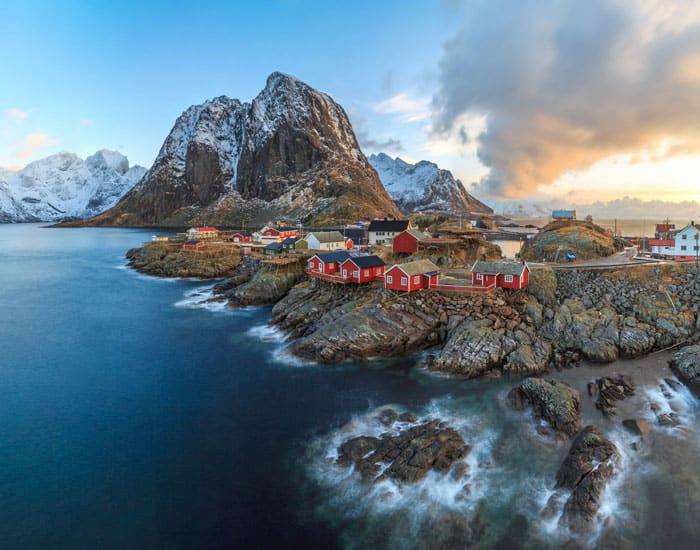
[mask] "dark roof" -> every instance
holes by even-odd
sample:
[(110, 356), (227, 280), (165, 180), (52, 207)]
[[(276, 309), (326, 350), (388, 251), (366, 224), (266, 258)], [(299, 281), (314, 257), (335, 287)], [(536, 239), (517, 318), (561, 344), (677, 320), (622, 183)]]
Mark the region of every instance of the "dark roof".
[(196, 240), (192, 240), (184, 242), (186, 243), (184, 244), (188, 245), (194, 245), (202, 243), (202, 241)]
[(300, 239), (296, 237), (289, 237), (281, 241), (284, 244), (292, 244), (296, 243)]
[(297, 228), (293, 226), (276, 226), (272, 228), (277, 230), (281, 232), (292, 231), (297, 231)]
[(401, 232), (408, 229), (409, 224), (409, 220), (372, 220), (369, 226), (368, 231), (373, 232), (379, 231), (392, 232)]
[(386, 265), (382, 259), (375, 255), (371, 255), (367, 256), (361, 256), (357, 257), (349, 258), (355, 265), (362, 269), (382, 266)]
[(518, 262), (508, 261), (494, 262), (476, 261), (471, 270), (472, 272), (497, 275), (498, 274), (520, 276), (524, 271), (527, 264)]
[(244, 231), (237, 231), (232, 234), (232, 236), (238, 235), (245, 236), (249, 236), (251, 235), (250, 232)]
[(280, 243), (274, 242), (276, 243), (271, 243), (265, 246), (265, 249), (268, 250), (278, 250), (282, 248), (282, 244)]
[(315, 256), (325, 263), (332, 262), (342, 262), (350, 257), (349, 253), (345, 251), (340, 251), (338, 252), (329, 253), (323, 254), (315, 254)]

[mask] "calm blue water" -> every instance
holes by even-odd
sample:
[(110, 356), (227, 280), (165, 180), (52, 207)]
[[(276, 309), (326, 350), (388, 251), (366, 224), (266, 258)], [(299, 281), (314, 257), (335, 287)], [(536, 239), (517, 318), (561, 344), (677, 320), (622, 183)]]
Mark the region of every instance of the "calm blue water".
[[(294, 364), (280, 355), (281, 342), (265, 337), (270, 310), (263, 308), (231, 312), (181, 307), (184, 297), (206, 283), (199, 281), (168, 281), (142, 276), (124, 268), (124, 251), (150, 238), (151, 232), (125, 229), (44, 229), (36, 225), (0, 225), (0, 546), (10, 548), (128, 548), (410, 546), (426, 534), (419, 526), (445, 509), (476, 513), (493, 523), (490, 538), (496, 544), (514, 514), (524, 512), (535, 526), (541, 499), (536, 493), (549, 485), (567, 446), (536, 442), (529, 420), (503, 409), (502, 395), (512, 383), (479, 381), (464, 382), (430, 376), (415, 368), (413, 359), (331, 367)], [(368, 411), (391, 402), (418, 412), (452, 419), (474, 446), (473, 495), (466, 502), (454, 496), (461, 486), (430, 479), (415, 492), (396, 493), (395, 488), (361, 489), (332, 463), (332, 450), (343, 434), (372, 429)], [(673, 509), (683, 510), (698, 502), (697, 482), (688, 481), (699, 472), (695, 461), (692, 472), (684, 472), (682, 498), (673, 493), (675, 478), (651, 473), (641, 495), (617, 489), (610, 500), (623, 510), (625, 501), (644, 502), (665, 494)], [(665, 540), (655, 523), (634, 526), (633, 540), (653, 540), (652, 548)], [(697, 440), (683, 441), (684, 456), (674, 451), (667, 462), (681, 470), (697, 452)], [(663, 529), (671, 523), (680, 542), (696, 536), (695, 523), (664, 518)], [(550, 537), (544, 525), (531, 529), (531, 536)], [(648, 518), (642, 505), (634, 515), (640, 521)], [(686, 396), (686, 408), (695, 412), (696, 402)], [(659, 445), (669, 449), (668, 439), (659, 436)], [(688, 426), (697, 432), (696, 415)], [(585, 388), (585, 375), (577, 382)]]

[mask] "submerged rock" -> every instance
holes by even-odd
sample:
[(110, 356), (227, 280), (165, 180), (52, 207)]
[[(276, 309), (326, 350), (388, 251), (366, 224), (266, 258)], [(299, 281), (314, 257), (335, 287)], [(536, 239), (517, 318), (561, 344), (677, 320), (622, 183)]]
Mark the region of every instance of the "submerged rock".
[[(468, 455), (470, 449), (456, 430), (437, 420), (433, 420), (428, 422), (402, 430), (395, 434), (385, 433), (380, 438), (359, 436), (345, 441), (338, 449), (337, 463), (342, 466), (354, 465), (356, 470), (361, 474), (363, 481), (375, 481), (386, 477), (406, 482), (415, 482), (423, 478), (432, 470), (446, 474), (456, 462), (460, 461)], [(383, 474), (377, 476), (383, 468)]]
[(572, 492), (564, 506), (564, 510), (559, 523), (576, 532), (583, 532), (588, 531), (592, 528), (595, 517), (601, 505), (600, 496), (608, 481), (612, 476), (618, 463), (618, 451), (615, 445), (604, 436), (594, 426), (586, 426), (575, 438), (567, 456), (558, 470), (556, 477), (556, 488), (570, 489)]
[(528, 404), (531, 405), (536, 416), (545, 420), (557, 431), (572, 437), (581, 427), (581, 409), (580, 396), (577, 391), (565, 384), (554, 380), (547, 380), (536, 378), (526, 378), (520, 385), (509, 392), (508, 399), (511, 406), (519, 410), (524, 410)]
[(700, 344), (686, 347), (675, 353), (669, 364), (670, 368), (676, 375), (696, 396), (700, 397)]

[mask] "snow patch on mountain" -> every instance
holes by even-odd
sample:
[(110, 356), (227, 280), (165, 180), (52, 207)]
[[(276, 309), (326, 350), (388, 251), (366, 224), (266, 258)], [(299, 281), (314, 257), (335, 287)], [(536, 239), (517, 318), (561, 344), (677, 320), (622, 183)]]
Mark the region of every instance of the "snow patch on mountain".
[(103, 149), (84, 160), (71, 153), (59, 153), (31, 163), (19, 171), (0, 170), (0, 223), (48, 221), (58, 221), (69, 218), (81, 218), (95, 215), (113, 206), (146, 172), (145, 168), (138, 166), (129, 167), (128, 158), (117, 152)]
[(439, 168), (435, 163), (423, 160), (415, 164), (409, 163), (398, 157), (393, 158), (383, 153), (370, 155), (369, 161), (378, 173), (381, 181), (391, 197), (403, 212), (460, 213), (464, 212), (477, 213), (492, 213), (491, 209), (469, 194), (460, 180), (455, 178), (450, 171)]

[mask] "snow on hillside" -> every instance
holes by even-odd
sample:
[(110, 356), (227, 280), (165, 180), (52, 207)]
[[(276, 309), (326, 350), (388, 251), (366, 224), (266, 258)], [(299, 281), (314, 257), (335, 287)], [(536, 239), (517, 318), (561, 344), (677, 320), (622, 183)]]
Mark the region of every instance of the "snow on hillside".
[(469, 194), (460, 180), (455, 178), (450, 171), (441, 169), (434, 163), (424, 160), (414, 164), (409, 163), (398, 157), (394, 159), (383, 153), (370, 155), (369, 160), (375, 169), (387, 191), (403, 212), (417, 212), (459, 213), (463, 212), (490, 213), (491, 209)]
[(0, 169), (0, 223), (43, 221), (57, 221), (68, 218), (80, 218), (95, 215), (113, 206), (142, 177), (146, 170), (139, 166), (130, 167), (127, 158), (116, 151), (101, 150), (84, 160), (71, 153), (59, 153), (31, 163), (18, 172)]

